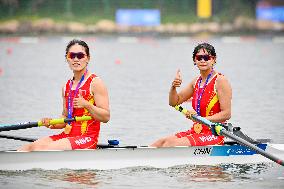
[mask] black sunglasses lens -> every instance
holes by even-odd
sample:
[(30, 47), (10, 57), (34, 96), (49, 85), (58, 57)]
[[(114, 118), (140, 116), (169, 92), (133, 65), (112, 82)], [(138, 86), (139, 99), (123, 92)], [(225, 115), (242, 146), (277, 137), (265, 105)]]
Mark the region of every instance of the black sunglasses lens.
[(210, 56), (208, 55), (197, 55), (196, 58), (199, 62), (200, 61), (203, 59), (204, 61), (208, 61), (210, 58)]
[(81, 53), (77, 53), (77, 58), (80, 59), (84, 58), (85, 56), (85, 54)]
[(85, 57), (85, 54), (80, 52), (79, 53), (75, 53), (71, 52), (70, 54), (69, 52), (69, 58), (74, 59), (75, 59), (76, 56), (78, 59), (81, 59)]
[(207, 55), (204, 55), (203, 58), (206, 62), (207, 61), (211, 58)]

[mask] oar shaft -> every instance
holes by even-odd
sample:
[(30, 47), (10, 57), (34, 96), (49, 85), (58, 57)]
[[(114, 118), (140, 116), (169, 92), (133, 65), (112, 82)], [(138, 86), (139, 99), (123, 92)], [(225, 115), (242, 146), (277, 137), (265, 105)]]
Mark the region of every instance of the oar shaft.
[(238, 142), (240, 144), (246, 146), (251, 149), (262, 155), (267, 158), (283, 166), (284, 166), (284, 161), (278, 158), (272, 154), (268, 153), (260, 148), (254, 145), (239, 137), (229, 132), (223, 128), (220, 133), (220, 134), (233, 140)]
[(0, 131), (5, 131), (16, 130), (29, 128), (36, 127), (38, 126), (38, 122), (24, 122), (26, 123), (21, 123), (9, 125), (0, 125)]
[(21, 137), (8, 135), (0, 134), (0, 138), (4, 138), (9, 139), (17, 140), (29, 142), (33, 142), (37, 139), (33, 138)]
[[(220, 131), (220, 135), (222, 135), (231, 139), (237, 142), (242, 145), (246, 146), (251, 149), (262, 155), (267, 158), (283, 166), (284, 166), (284, 161), (278, 158), (272, 154), (268, 153), (260, 148), (239, 137), (229, 132), (224, 128), (222, 128)], [(192, 116), (193, 120), (197, 121), (210, 127), (210, 128), (216, 124), (200, 116), (194, 115)], [(217, 124), (223, 127), (224, 125), (222, 124)]]
[[(223, 124), (219, 123), (218, 122), (218, 126), (222, 126), (219, 128), (221, 128), (219, 132), (220, 132), (220, 135), (222, 135), (231, 139), (242, 145), (246, 146), (251, 149), (262, 155), (267, 158), (283, 166), (284, 166), (284, 162), (283, 161), (272, 154), (266, 152), (260, 148), (239, 137), (229, 132), (225, 129)], [(200, 116), (196, 115), (193, 115), (191, 116), (192, 120), (193, 120), (203, 124), (206, 125), (212, 129), (212, 127), (215, 127), (215, 123), (212, 122)], [(179, 105), (175, 106), (175, 109), (183, 113), (184, 114), (186, 114), (187, 110)]]
[[(29, 128), (41, 126), (43, 125), (41, 121), (37, 121), (39, 122), (28, 122), (15, 124), (9, 125), (0, 125), (0, 132), (3, 131), (5, 131), (16, 130)], [(90, 116), (82, 116), (82, 117), (64, 118), (54, 119), (50, 120), (50, 125), (60, 124), (65, 123), (76, 121), (87, 121), (92, 119), (92, 117)]]

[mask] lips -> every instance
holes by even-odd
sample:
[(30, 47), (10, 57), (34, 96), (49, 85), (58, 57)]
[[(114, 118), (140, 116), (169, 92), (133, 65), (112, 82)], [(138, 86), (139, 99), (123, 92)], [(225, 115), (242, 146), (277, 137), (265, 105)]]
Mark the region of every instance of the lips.
[(77, 63), (73, 63), (75, 64), (73, 64), (71, 65), (76, 67), (81, 65)]

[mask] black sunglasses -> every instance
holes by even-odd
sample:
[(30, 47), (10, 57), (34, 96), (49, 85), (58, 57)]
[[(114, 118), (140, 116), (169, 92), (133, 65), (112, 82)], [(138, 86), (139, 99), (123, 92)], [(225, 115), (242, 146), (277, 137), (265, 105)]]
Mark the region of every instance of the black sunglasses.
[(203, 59), (205, 61), (207, 61), (211, 59), (213, 57), (209, 55), (197, 55), (195, 56), (196, 60), (201, 61)]
[(67, 57), (71, 59), (75, 59), (76, 56), (78, 59), (81, 59), (85, 57), (87, 55), (81, 52), (76, 53), (74, 52), (69, 52), (67, 55)]

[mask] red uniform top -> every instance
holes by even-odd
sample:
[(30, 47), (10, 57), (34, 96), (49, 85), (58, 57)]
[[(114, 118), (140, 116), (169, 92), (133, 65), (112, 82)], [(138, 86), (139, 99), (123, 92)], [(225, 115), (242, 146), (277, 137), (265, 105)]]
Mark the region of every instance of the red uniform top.
[[(200, 105), (200, 113), (202, 117), (211, 116), (221, 111), (218, 96), (215, 85), (216, 85), (216, 80), (219, 74), (220, 75), (222, 74), (218, 73), (213, 76), (213, 77), (208, 83), (205, 89), (201, 98)], [(197, 96), (198, 96), (197, 93), (202, 91), (202, 90), (201, 86), (199, 89), (198, 84), (202, 78), (200, 77), (199, 77), (196, 82), (195, 84), (193, 96), (192, 105), (193, 108), (196, 112)], [(210, 128), (208, 126), (204, 125), (202, 125), (202, 131), (203, 133), (207, 132), (211, 132)]]
[[(69, 134), (70, 137), (78, 136), (82, 135), (86, 135), (98, 138), (100, 130), (100, 121), (92, 119), (93, 120), (76, 122), (71, 122), (72, 128), (70, 133)], [(83, 82), (79, 89), (84, 99), (91, 103), (92, 104), (96, 105), (93, 96), (94, 96), (91, 91), (91, 83), (94, 78), (97, 77), (95, 74), (91, 74), (85, 82)], [(74, 108), (73, 111), (72, 117), (77, 116), (81, 116), (85, 115), (86, 116), (90, 116), (90, 114), (87, 109), (83, 108)], [(64, 95), (66, 102), (66, 107), (68, 110), (68, 99), (70, 88), (70, 84), (71, 80), (68, 80), (68, 81), (65, 86), (65, 90)], [(72, 90), (72, 96), (74, 96), (75, 90)], [(77, 96), (74, 98), (78, 98), (79, 92), (78, 92)]]

